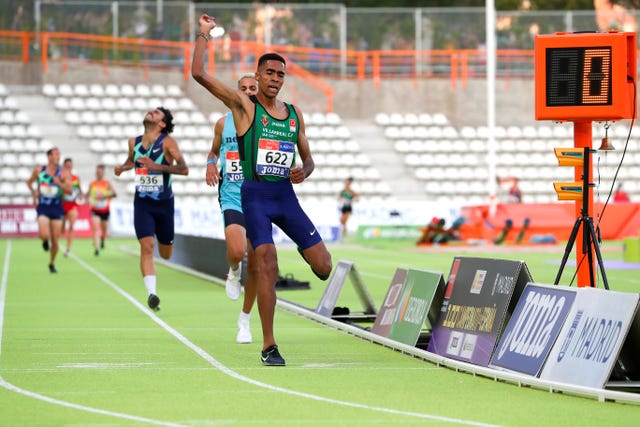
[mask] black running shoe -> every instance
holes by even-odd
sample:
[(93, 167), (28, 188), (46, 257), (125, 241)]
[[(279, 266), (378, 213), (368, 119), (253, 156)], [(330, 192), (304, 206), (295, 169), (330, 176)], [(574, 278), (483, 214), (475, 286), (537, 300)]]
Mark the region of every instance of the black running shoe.
[(49, 241), (47, 240), (43, 240), (42, 243), (42, 247), (44, 251), (49, 251)]
[(99, 256), (99, 250), (97, 249), (94, 250), (94, 255), (97, 256)]
[(151, 309), (155, 311), (159, 311), (160, 310), (159, 306), (160, 302), (160, 300), (158, 296), (154, 294), (150, 294), (148, 298), (148, 305)]
[(57, 271), (54, 265), (55, 264), (50, 264), (48, 265), (50, 273), (57, 273)]
[(271, 345), (265, 350), (261, 351), (261, 360), (264, 366), (285, 366), (285, 361), (279, 353), (277, 345)]

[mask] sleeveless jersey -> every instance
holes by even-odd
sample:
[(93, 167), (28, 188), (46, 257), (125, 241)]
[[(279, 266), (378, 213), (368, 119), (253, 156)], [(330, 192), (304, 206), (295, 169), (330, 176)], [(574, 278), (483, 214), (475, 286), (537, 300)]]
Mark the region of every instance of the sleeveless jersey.
[(73, 202), (77, 200), (80, 191), (79, 180), (77, 175), (72, 175), (72, 193), (70, 194), (63, 194), (61, 199), (65, 202)]
[(239, 150), (243, 173), (245, 180), (276, 182), (289, 180), (289, 174), (291, 167), (295, 165), (295, 149), (298, 138), (299, 128), (299, 119), (292, 105), (285, 103), (289, 111), (288, 117), (282, 120), (273, 118), (259, 102), (255, 96), (249, 97), (255, 103), (255, 114), (253, 123), (245, 134), (238, 137)]
[(109, 211), (110, 198), (98, 199), (97, 198), (98, 195), (106, 194), (109, 190), (109, 186), (107, 181), (104, 179), (99, 180), (95, 180), (90, 184), (89, 193), (89, 202), (92, 210), (99, 212), (104, 213)]
[(169, 199), (174, 197), (171, 186), (172, 178), (171, 174), (162, 172), (149, 170), (137, 162), (138, 157), (147, 156), (157, 164), (168, 165), (164, 155), (163, 146), (163, 141), (167, 134), (162, 133), (154, 143), (150, 146), (148, 150), (143, 147), (142, 140), (142, 136), (137, 136), (134, 145), (135, 179), (135, 198), (149, 198), (155, 200)]
[(354, 196), (352, 195), (354, 194), (349, 191), (345, 190), (342, 190), (340, 194), (340, 198), (343, 199), (346, 204), (350, 204)]
[(49, 206), (62, 206), (62, 189), (53, 182), (54, 176), (61, 177), (61, 173), (62, 171), (59, 165), (53, 175), (47, 174), (47, 166), (42, 166), (41, 170), (37, 178), (39, 195), (38, 198), (38, 204)]
[(239, 156), (237, 134), (231, 113), (227, 113), (222, 133), (222, 139), (220, 149), (220, 155), (221, 169), (220, 167), (221, 182), (219, 190), (219, 200), (223, 211), (232, 208), (242, 212), (240, 190), (243, 179), (243, 174)]

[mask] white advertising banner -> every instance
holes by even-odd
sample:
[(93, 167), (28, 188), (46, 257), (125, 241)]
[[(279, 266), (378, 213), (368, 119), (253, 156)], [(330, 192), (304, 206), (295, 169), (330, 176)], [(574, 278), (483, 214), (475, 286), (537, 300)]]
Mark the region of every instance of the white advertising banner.
[[(175, 233), (179, 234), (208, 237), (224, 239), (224, 230), (223, 219), (218, 203), (204, 204), (186, 203), (176, 200), (174, 220), (175, 222)], [(111, 204), (110, 231), (113, 235), (124, 236), (135, 236), (135, 232), (133, 222), (133, 202), (127, 203), (114, 200)]]
[(638, 307), (639, 294), (617, 292), (594, 288), (578, 288), (576, 298), (557, 339), (550, 352), (541, 374), (541, 379), (597, 388), (603, 388), (610, 376)]
[[(374, 201), (362, 200), (355, 203), (353, 213), (348, 224), (350, 232), (355, 233), (359, 225), (426, 225), (434, 217), (444, 218), (449, 225), (460, 215), (460, 206), (421, 201)], [(219, 204), (214, 198), (209, 204), (187, 202), (183, 202), (176, 198), (175, 209), (175, 232), (181, 234), (219, 238), (224, 238), (224, 227)], [(325, 241), (332, 241), (339, 238), (340, 214), (337, 198), (336, 204), (318, 200), (309, 200), (301, 201), (301, 205), (307, 214), (314, 223)], [(112, 200), (111, 208), (110, 230), (113, 235), (126, 236), (135, 236), (133, 225), (133, 201)], [(277, 242), (287, 240), (283, 233), (275, 229), (273, 239)]]

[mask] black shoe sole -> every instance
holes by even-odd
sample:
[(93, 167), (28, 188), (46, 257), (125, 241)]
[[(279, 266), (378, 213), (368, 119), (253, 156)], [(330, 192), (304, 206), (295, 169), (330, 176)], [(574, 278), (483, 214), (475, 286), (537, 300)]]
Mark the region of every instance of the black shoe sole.
[(155, 311), (158, 311), (159, 309), (160, 300), (158, 296), (154, 294), (150, 294), (148, 298), (148, 307)]

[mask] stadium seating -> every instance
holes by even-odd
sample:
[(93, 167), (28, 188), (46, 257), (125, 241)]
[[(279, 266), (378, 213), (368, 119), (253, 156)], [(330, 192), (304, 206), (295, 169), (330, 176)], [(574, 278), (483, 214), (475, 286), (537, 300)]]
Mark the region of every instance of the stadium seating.
[[(103, 163), (109, 166), (120, 164), (127, 149), (127, 139), (140, 133), (142, 129), (140, 125), (144, 112), (161, 105), (173, 110), (175, 126), (173, 135), (178, 141), (190, 167), (189, 177), (174, 177), (176, 197), (206, 198), (209, 202), (212, 195), (217, 197), (217, 188), (204, 185), (206, 157), (211, 145), (214, 124), (225, 112), (213, 112), (207, 115), (203, 114), (178, 86), (146, 85), (84, 84), (44, 84), (42, 88), (42, 94), (51, 98), (56, 109), (62, 113), (67, 124), (75, 129), (79, 138), (87, 141), (87, 145), (96, 158), (96, 163)], [(390, 195), (389, 189), (381, 184), (379, 172), (372, 167), (367, 156), (361, 153), (359, 143), (354, 140), (338, 114), (313, 112), (304, 116), (307, 133), (316, 164), (332, 166), (325, 168), (318, 168), (309, 179), (310, 184), (301, 193), (302, 197), (328, 197), (335, 198), (347, 176), (362, 177), (357, 184), (363, 186), (362, 193), (378, 196)], [(133, 194), (133, 186), (127, 185), (131, 178), (125, 175), (116, 179), (115, 185), (122, 186), (121, 192)], [(324, 176), (318, 171), (339, 168), (343, 173)]]
[[(391, 146), (404, 160), (405, 166), (411, 170), (415, 178), (424, 183), (424, 190), (430, 200), (451, 200), (461, 195), (466, 203), (486, 203), (489, 190), (488, 174), (490, 157), (494, 157), (497, 178), (518, 177), (524, 202), (546, 202), (558, 200), (553, 188), (552, 181), (574, 181), (574, 168), (558, 167), (553, 147), (574, 147), (572, 123), (544, 123), (522, 126), (496, 126), (491, 134), (486, 126), (452, 126), (444, 114), (418, 115), (377, 113), (374, 119)], [(620, 160), (629, 129), (625, 123), (614, 123), (608, 133), (617, 139), (617, 150), (612, 152), (599, 151), (594, 161), (594, 180), (599, 186), (601, 193), (608, 193), (615, 169)], [(637, 167), (621, 168), (619, 177), (632, 197), (640, 198), (637, 187), (629, 183), (638, 178)], [(627, 147), (625, 165), (640, 165), (640, 154), (637, 141), (631, 138)], [(602, 123), (593, 123), (594, 148), (598, 147), (598, 136), (604, 132)], [(497, 185), (497, 196), (503, 200), (506, 190)], [(489, 150), (489, 137), (493, 135), (493, 150)]]
[(0, 188), (0, 203), (9, 204), (23, 204), (32, 202), (31, 195), (25, 182), (30, 177), (34, 167), (39, 164), (45, 164), (47, 160), (45, 152), (53, 145), (42, 137), (40, 129), (31, 122), (31, 118), (19, 108), (15, 98), (11, 96), (5, 85), (0, 84), (0, 154), (2, 186)]

